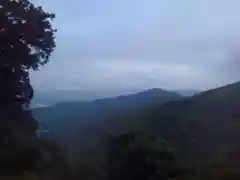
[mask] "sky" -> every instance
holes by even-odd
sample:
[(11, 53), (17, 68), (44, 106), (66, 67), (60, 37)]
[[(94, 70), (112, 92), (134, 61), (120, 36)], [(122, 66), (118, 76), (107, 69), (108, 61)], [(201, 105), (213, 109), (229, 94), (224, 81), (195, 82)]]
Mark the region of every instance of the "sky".
[(57, 47), (52, 55), (50, 62), (37, 72), (32, 74), (32, 82), (37, 90), (55, 89), (95, 89), (145, 89), (152, 88), (175, 89), (205, 89), (212, 88), (240, 80), (240, 75), (238, 71), (240, 66), (240, 0), (234, 0), (67, 0), (31, 0), (38, 5), (42, 5), (45, 10), (57, 14), (52, 26), (58, 29), (56, 36)]

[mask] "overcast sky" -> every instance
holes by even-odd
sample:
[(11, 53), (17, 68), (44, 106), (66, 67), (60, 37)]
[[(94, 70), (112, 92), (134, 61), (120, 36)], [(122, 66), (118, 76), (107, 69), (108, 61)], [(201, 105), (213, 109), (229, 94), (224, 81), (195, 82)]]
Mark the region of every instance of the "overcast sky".
[(239, 69), (240, 63), (240, 28), (240, 0), (234, 0), (66, 0), (33, 0), (36, 4), (40, 4), (48, 11), (55, 12), (56, 18), (53, 25), (58, 28), (57, 39), (57, 47), (51, 58), (51, 62), (44, 67), (37, 73), (33, 73), (33, 83), (36, 89), (118, 89), (135, 88), (145, 89), (155, 87), (170, 89), (205, 89), (232, 82), (240, 79)]

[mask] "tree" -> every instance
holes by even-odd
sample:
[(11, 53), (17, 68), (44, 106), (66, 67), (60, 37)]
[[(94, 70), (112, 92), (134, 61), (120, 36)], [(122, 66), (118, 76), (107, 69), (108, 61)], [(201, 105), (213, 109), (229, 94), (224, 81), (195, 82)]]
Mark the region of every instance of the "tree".
[(37, 123), (32, 116), (28, 106), (34, 94), (30, 81), (29, 72), (38, 70), (40, 66), (46, 64), (49, 60), (51, 54), (55, 47), (55, 35), (56, 30), (52, 28), (51, 22), (55, 17), (55, 15), (44, 11), (41, 7), (36, 7), (28, 0), (1, 0), (0, 3), (0, 88), (0, 157), (0, 165), (1, 171), (5, 171), (9, 169), (16, 171), (32, 167), (35, 162), (34, 158), (37, 157), (37, 148), (39, 144), (35, 132), (37, 128)]
[(166, 180), (170, 178), (174, 178), (180, 176), (183, 170), (178, 161), (176, 157), (172, 151), (168, 146), (165, 141), (160, 141), (158, 138), (144, 134), (127, 133), (116, 137), (113, 137), (109, 145), (109, 157), (107, 166), (108, 172), (108, 180), (119, 180), (123, 179), (136, 180), (153, 180), (157, 179), (162, 180)]
[(54, 34), (56, 30), (52, 28), (50, 20), (54, 19), (55, 15), (53, 14), (47, 13), (40, 7), (35, 6), (27, 0), (1, 0), (0, 5), (0, 55), (1, 62), (0, 63), (0, 84), (1, 88), (0, 101), (5, 107), (8, 104), (14, 104), (27, 105), (33, 96), (33, 90), (30, 83), (29, 74), (30, 70), (38, 70), (40, 66), (46, 64), (49, 60), (49, 58), (55, 47)]

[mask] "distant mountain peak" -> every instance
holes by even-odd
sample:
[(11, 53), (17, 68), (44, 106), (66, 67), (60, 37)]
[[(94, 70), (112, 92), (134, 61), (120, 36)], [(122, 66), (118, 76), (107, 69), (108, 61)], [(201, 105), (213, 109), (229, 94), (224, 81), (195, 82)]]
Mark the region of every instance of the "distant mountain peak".
[(145, 91), (142, 92), (145, 93), (143, 92), (147, 93), (169, 93), (169, 91), (164, 90), (160, 88), (151, 88), (153, 89), (149, 89)]

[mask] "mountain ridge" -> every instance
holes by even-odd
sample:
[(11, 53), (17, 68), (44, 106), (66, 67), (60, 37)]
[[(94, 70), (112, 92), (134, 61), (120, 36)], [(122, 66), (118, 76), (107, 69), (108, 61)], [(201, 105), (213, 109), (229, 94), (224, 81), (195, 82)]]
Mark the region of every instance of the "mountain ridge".
[(90, 102), (63, 102), (49, 107), (45, 107), (37, 108), (33, 109), (34, 115), (40, 123), (40, 128), (45, 129), (51, 129), (52, 132), (58, 129), (58, 127), (62, 127), (63, 131), (69, 131), (63, 128), (71, 126), (75, 127), (80, 126), (80, 127), (90, 126), (95, 123), (102, 122), (104, 118), (108, 116), (112, 116), (114, 114), (131, 113), (132, 110), (136, 108), (138, 109), (143, 108), (152, 104), (160, 104), (165, 102), (169, 100), (175, 100), (183, 98), (178, 94), (174, 92), (169, 92), (159, 89), (154, 89), (134, 94), (115, 97), (115, 98), (100, 99)]
[[(95, 150), (104, 140), (108, 134), (119, 134), (126, 132), (137, 130), (145, 130), (153, 132), (165, 139), (179, 152), (186, 162), (196, 169), (202, 169), (220, 155), (225, 157), (240, 150), (240, 115), (239, 111), (240, 103), (240, 82), (203, 92), (192, 97), (178, 98), (160, 103), (151, 100), (159, 98), (151, 98), (147, 106), (140, 106), (136, 108), (134, 103), (131, 109), (123, 108), (122, 104), (114, 106), (108, 100), (104, 103), (100, 100), (95, 101), (95, 109), (101, 108), (93, 117), (93, 111), (88, 112), (92, 115), (85, 114), (85, 123), (79, 123), (80, 117), (76, 114), (69, 114), (68, 122), (56, 120), (50, 124), (52, 128), (57, 125), (61, 128), (53, 130), (63, 135), (58, 136), (58, 140), (67, 142), (71, 139), (70, 143), (63, 144), (64, 147), (71, 146), (74, 144), (76, 156), (80, 158), (84, 157), (87, 152)], [(153, 90), (153, 95), (156, 90)]]
[[(91, 102), (97, 100), (106, 99), (110, 99), (115, 98), (121, 96), (125, 96), (132, 95), (150, 90), (151, 89), (141, 90), (133, 89), (129, 89), (127, 90), (100, 90), (102, 91), (95, 90), (97, 91), (92, 90), (86, 91), (88, 90), (55, 90), (43, 92), (39, 92), (39, 91), (36, 92), (32, 102), (31, 101), (31, 106), (35, 108), (35, 107), (46, 106), (50, 106), (63, 102)], [(181, 94), (176, 91), (170, 90), (166, 92), (171, 92)], [(157, 88), (151, 88), (161, 91), (163, 89)]]

